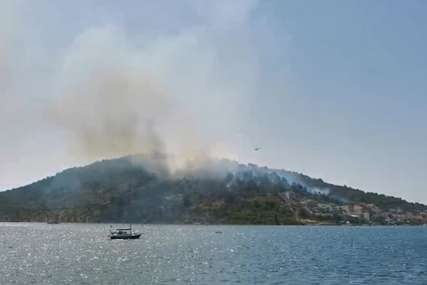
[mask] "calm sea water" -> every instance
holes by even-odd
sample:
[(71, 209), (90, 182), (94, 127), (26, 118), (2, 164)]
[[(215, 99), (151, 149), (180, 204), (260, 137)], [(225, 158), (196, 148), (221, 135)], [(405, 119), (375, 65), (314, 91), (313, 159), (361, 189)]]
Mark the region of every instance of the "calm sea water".
[(401, 284), (427, 284), (427, 227), (343, 227), (241, 226), (152, 226), (134, 225), (135, 229), (144, 233), (140, 240), (111, 240), (107, 238), (109, 224), (64, 224), (54, 225), (31, 223), (0, 223), (0, 284), (224, 284)]

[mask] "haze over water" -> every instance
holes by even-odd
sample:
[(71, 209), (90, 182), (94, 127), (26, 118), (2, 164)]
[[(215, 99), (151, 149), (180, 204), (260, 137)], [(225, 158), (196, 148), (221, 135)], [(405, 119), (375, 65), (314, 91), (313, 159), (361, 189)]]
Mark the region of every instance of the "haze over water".
[(123, 241), (112, 241), (107, 238), (109, 224), (64, 224), (54, 225), (31, 223), (0, 223), (0, 284), (211, 284), (421, 284), (427, 284), (427, 227), (303, 227), (281, 226), (206, 226), (134, 225), (135, 229), (143, 233), (141, 240)]

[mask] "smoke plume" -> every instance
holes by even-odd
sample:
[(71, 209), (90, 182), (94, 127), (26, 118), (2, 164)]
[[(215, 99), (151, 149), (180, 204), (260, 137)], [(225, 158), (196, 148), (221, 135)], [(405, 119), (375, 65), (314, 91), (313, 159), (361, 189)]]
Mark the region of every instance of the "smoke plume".
[[(74, 5), (55, 6), (52, 2), (44, 2), (39, 5), (28, 5), (22, 2), (7, 1), (1, 4), (0, 51), (0, 84), (3, 90), (0, 111), (1, 138), (4, 149), (13, 148), (14, 152), (3, 151), (0, 176), (3, 188), (30, 182), (71, 166), (86, 164), (95, 160), (138, 154), (134, 162), (158, 170), (172, 172), (205, 164), (213, 157), (234, 157), (230, 142), (241, 127), (240, 116), (246, 107), (245, 102), (256, 84), (256, 53), (250, 44), (249, 19), (257, 1), (212, 2), (201, 5), (197, 2), (189, 1), (183, 4), (191, 21), (187, 21), (180, 15), (174, 15), (175, 23), (166, 21), (164, 9), (176, 4), (165, 2), (161, 4), (146, 3), (138, 14), (151, 9), (163, 17), (138, 17), (138, 25), (124, 21), (114, 13), (115, 4), (103, 13), (87, 14), (81, 13), (93, 5), (85, 2)], [(19, 165), (29, 161), (38, 161), (31, 167)], [(133, 11), (128, 8), (126, 16), (131, 18)], [(58, 18), (43, 17), (50, 15), (58, 13)], [(16, 165), (19, 170), (10, 168), (8, 164)], [(78, 14), (82, 21), (74, 21)]]
[[(224, 126), (221, 120), (227, 117), (229, 106), (234, 97), (223, 97), (228, 88), (220, 79), (215, 79), (215, 50), (208, 46), (199, 47), (198, 34), (191, 33), (149, 42), (142, 46), (138, 46), (130, 40), (124, 31), (117, 27), (107, 26), (86, 31), (77, 37), (64, 58), (57, 82), (57, 95), (50, 109), (51, 117), (57, 125), (64, 129), (68, 137), (69, 147), (73, 154), (90, 160), (123, 156), (131, 154), (141, 154), (147, 158), (161, 158), (170, 170), (209, 160), (219, 148), (215, 143), (215, 132)], [(210, 112), (222, 112), (222, 118)], [(186, 58), (187, 62), (175, 62)], [(188, 76), (178, 72), (189, 72)], [(205, 105), (204, 101), (209, 102), (209, 107)], [(179, 53), (171, 58), (172, 53)]]
[(171, 101), (162, 85), (146, 71), (142, 65), (133, 65), (140, 55), (128, 49), (124, 38), (115, 38), (115, 29), (107, 28), (87, 32), (79, 37), (73, 45), (64, 61), (58, 88), (59, 95), (52, 108), (54, 118), (60, 126), (64, 127), (68, 132), (73, 152), (92, 159), (102, 157), (116, 157), (130, 154), (151, 153), (162, 153), (166, 152), (164, 143), (157, 131), (158, 125), (167, 120), (168, 114), (173, 110)]

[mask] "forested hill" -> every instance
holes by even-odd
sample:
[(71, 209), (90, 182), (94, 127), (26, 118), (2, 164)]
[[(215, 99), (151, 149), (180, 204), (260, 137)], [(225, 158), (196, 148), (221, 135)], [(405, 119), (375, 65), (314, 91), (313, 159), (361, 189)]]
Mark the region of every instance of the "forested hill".
[(298, 173), (261, 167), (251, 164), (247, 165), (228, 160), (213, 160), (194, 167), (171, 174), (163, 167), (161, 162), (148, 161), (142, 157), (130, 156), (117, 159), (100, 161), (84, 167), (72, 168), (55, 175), (29, 185), (0, 193), (0, 221), (41, 221), (58, 220), (64, 222), (130, 222), (153, 223), (256, 224), (427, 224), (427, 206), (408, 202), (401, 199), (373, 193), (368, 193), (347, 187), (330, 184)]

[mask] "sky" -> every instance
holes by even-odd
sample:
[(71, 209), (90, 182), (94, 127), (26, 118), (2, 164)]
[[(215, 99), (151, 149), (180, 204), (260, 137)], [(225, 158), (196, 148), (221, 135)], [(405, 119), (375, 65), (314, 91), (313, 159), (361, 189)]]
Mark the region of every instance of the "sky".
[(427, 1), (354, 1), (258, 1), (254, 0), (214, 1), (185, 0), (181, 1), (56, 1), (52, 0), (16, 1), (3, 0), (0, 4), (0, 191), (21, 186), (71, 167), (85, 164), (95, 160), (132, 153), (160, 151), (188, 158), (205, 154), (296, 171), (333, 183), (405, 198), (411, 201), (427, 203), (425, 180), (427, 165), (427, 19), (425, 15)]

